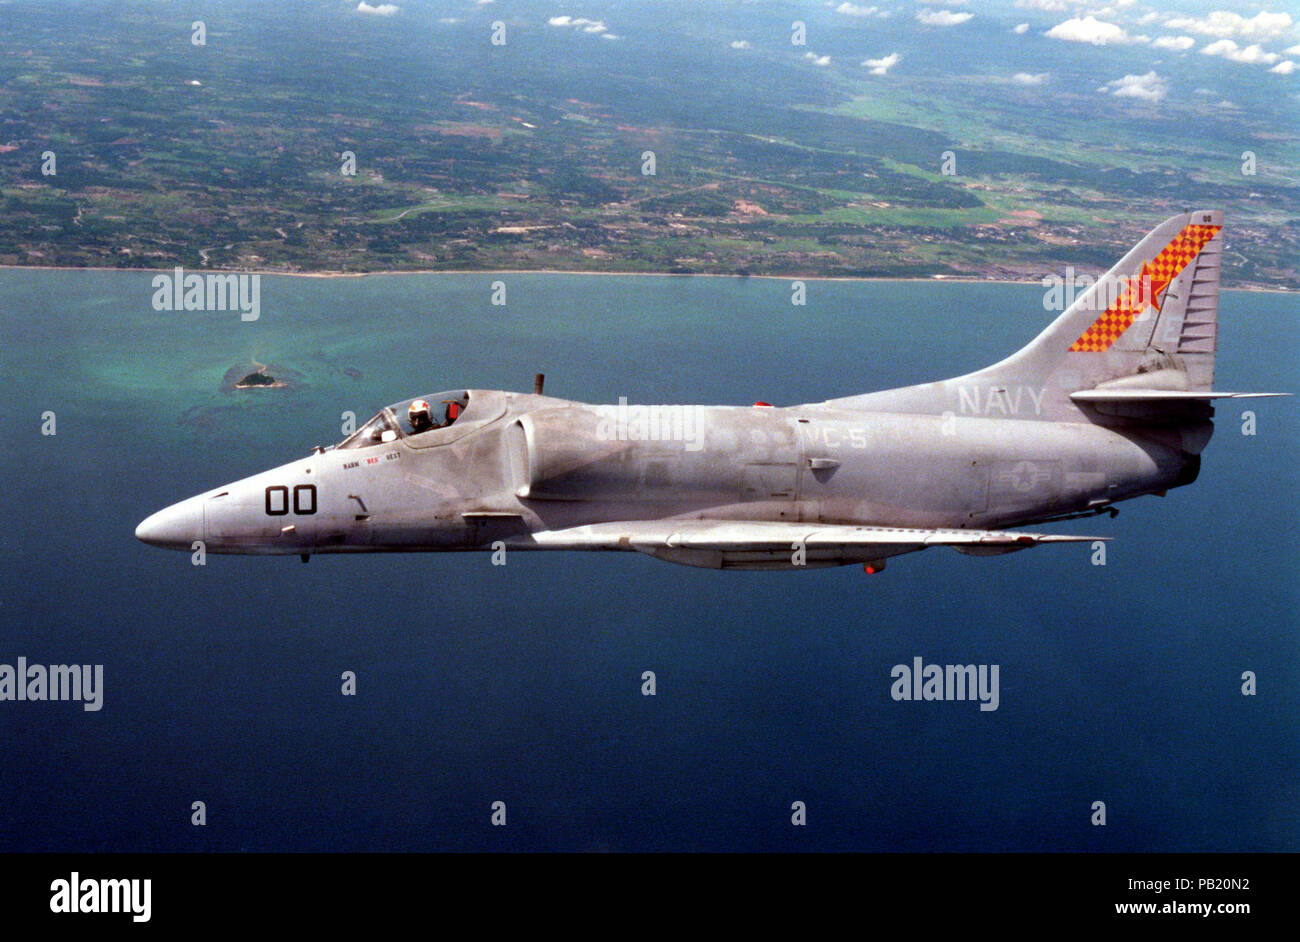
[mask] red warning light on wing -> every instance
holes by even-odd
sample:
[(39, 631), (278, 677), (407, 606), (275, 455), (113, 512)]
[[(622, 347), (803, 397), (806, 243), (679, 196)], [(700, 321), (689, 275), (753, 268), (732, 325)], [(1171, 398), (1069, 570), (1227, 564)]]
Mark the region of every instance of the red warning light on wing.
[(1068, 349), (1072, 352), (1103, 352), (1109, 349), (1130, 326), (1148, 304), (1159, 309), (1165, 291), (1171, 283), (1222, 227), (1213, 225), (1187, 225), (1155, 258), (1144, 264), (1142, 273), (1129, 279), (1116, 300)]

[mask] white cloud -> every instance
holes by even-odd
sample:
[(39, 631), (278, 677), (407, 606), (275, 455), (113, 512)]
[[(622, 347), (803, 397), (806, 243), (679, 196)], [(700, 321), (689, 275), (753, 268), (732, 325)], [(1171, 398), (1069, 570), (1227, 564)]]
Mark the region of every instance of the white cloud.
[(1292, 74), (1296, 69), (1296, 63), (1291, 60), (1283, 60), (1272, 67), (1268, 72), (1286, 75)]
[(1020, 72), (1012, 75), (1012, 81), (1018, 84), (1028, 86), (1035, 86), (1043, 84), (1048, 79), (1048, 73), (1032, 73)]
[(1284, 51), (1286, 55), (1300, 55), (1300, 43), (1285, 50)]
[(870, 69), (870, 74), (882, 76), (887, 74), (889, 70), (901, 60), (901, 56), (896, 52), (882, 58), (864, 60), (861, 65)]
[(1108, 83), (1097, 90), (1108, 93), (1116, 97), (1127, 98), (1135, 98), (1147, 101), (1160, 101), (1167, 93), (1167, 83), (1153, 71), (1141, 75), (1126, 75), (1122, 78)]
[(1084, 11), (1096, 15), (1112, 15), (1119, 9), (1132, 6), (1137, 0), (1115, 0), (1107, 6), (1099, 6), (1099, 0), (1015, 0), (1014, 6), (1023, 9), (1029, 9), (1055, 13)]
[(1239, 47), (1237, 43), (1229, 39), (1221, 39), (1207, 45), (1201, 51), (1202, 55), (1221, 56), (1234, 62), (1244, 64), (1266, 64), (1270, 65), (1282, 58), (1278, 53), (1266, 52), (1256, 43), (1246, 47)]
[(1132, 5), (1133, 0), (1117, 0), (1117, 2), (1101, 7), (1094, 6), (1086, 11), (1094, 16), (1108, 18), (1113, 18), (1121, 16), (1121, 11)]
[(750, 43), (746, 40), (735, 40), (729, 43), (730, 48), (735, 49), (747, 49), (751, 48)]
[(842, 2), (835, 8), (834, 12), (849, 16), (864, 17), (870, 16), (876, 14), (879, 9), (877, 6), (862, 6), (847, 2)]
[(828, 54), (820, 56), (810, 51), (804, 54), (803, 58), (817, 66), (822, 67), (828, 66), (831, 62), (831, 58)]
[(1184, 30), (1222, 38), (1236, 37), (1263, 40), (1276, 38), (1288, 31), (1293, 24), (1290, 14), (1263, 12), (1248, 18), (1234, 12), (1224, 11), (1215, 11), (1202, 18), (1186, 17), (1176, 17), (1166, 20), (1164, 25), (1169, 29)]
[(1028, 31), (1029, 27), (1029, 23), (1020, 23), (1012, 29), (1015, 34), (1023, 34)]
[(356, 8), (356, 12), (375, 15), (386, 16), (391, 16), (399, 11), (399, 7), (393, 4), (387, 3), (383, 3), (373, 6), (362, 0)]
[(1118, 25), (1097, 19), (1090, 15), (1080, 18), (1072, 18), (1058, 24), (1046, 32), (1046, 37), (1075, 42), (1086, 42), (1095, 45), (1105, 45), (1113, 43), (1127, 43), (1132, 41), (1125, 31)]
[(928, 26), (951, 26), (963, 24), (973, 18), (973, 14), (968, 12), (956, 13), (946, 9), (938, 10), (923, 9), (916, 14), (917, 21)]
[(1154, 40), (1153, 44), (1153, 48), (1183, 50), (1188, 49), (1195, 45), (1196, 40), (1189, 36), (1161, 36)]
[(620, 37), (608, 32), (608, 26), (602, 21), (581, 17), (575, 17), (568, 15), (551, 16), (547, 21), (547, 25), (563, 28), (568, 27), (586, 34), (597, 35), (607, 39), (616, 39)]

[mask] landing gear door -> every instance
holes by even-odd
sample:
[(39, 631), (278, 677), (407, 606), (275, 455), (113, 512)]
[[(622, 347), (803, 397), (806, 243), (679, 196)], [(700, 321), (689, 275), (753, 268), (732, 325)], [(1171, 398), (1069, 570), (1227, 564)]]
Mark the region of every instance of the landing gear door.
[(793, 501), (796, 495), (799, 466), (793, 462), (752, 462), (745, 466), (743, 477), (744, 497), (749, 500), (766, 500), (771, 499)]

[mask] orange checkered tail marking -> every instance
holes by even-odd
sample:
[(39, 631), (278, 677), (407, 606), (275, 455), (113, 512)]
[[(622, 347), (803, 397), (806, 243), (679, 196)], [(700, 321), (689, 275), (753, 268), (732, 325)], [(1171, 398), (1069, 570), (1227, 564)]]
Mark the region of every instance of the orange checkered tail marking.
[(1155, 258), (1144, 264), (1141, 274), (1129, 278), (1116, 300), (1068, 349), (1072, 352), (1103, 352), (1109, 349), (1130, 326), (1148, 304), (1159, 310), (1164, 292), (1172, 282), (1218, 232), (1221, 227), (1214, 225), (1187, 225)]

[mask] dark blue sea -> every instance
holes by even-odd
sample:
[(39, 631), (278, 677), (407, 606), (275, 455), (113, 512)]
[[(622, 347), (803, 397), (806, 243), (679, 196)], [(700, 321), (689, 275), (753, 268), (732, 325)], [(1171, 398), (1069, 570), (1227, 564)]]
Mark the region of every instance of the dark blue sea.
[[(1300, 404), (1286, 399), (1220, 404), (1218, 429), (1195, 485), (1125, 504), (1117, 518), (1057, 524), (1056, 530), (1111, 535), (1106, 567), (1092, 566), (1088, 544), (1053, 546), (987, 560), (937, 549), (895, 560), (877, 577), (853, 568), (787, 573), (714, 572), (668, 565), (636, 554), (513, 554), (504, 568), (477, 554), (290, 558), (209, 557), (206, 567), (135, 541), (134, 525), (161, 506), (338, 441), (344, 410), (363, 420), (383, 404), (433, 390), (464, 387), (526, 389), (542, 370), (550, 394), (589, 401), (792, 404), (955, 375), (1011, 353), (1048, 322), (1037, 286), (809, 281), (807, 306), (792, 306), (785, 280), (521, 275), (401, 275), (343, 279), (263, 277), (260, 315), (154, 311), (149, 273), (0, 271), (0, 363), (4, 380), (0, 662), (103, 664), (104, 708), (89, 713), (75, 703), (0, 702), (0, 851), (454, 850), (1300, 851), (1300, 665), (1297, 653)], [(1218, 387), (1300, 392), (1300, 306), (1292, 295), (1226, 292), (1222, 299)], [(894, 702), (889, 670), (918, 656), (929, 662), (1000, 665), (1000, 709), (982, 713), (973, 702)], [(222, 392), (227, 370), (269, 363), (297, 377), (291, 390)], [(492, 802), (506, 802), (507, 826), (489, 824)], [(357, 696), (340, 695), (342, 672), (356, 672)], [(640, 695), (644, 670), (657, 673), (657, 696)], [(507, 283), (507, 305), (490, 304), (492, 281)], [(807, 826), (791, 826), (793, 801), (806, 803)], [(1256, 672), (1258, 694), (1242, 696), (1242, 672)], [(1106, 802), (1107, 825), (1090, 825), (1094, 801)], [(191, 825), (193, 802), (206, 803), (207, 825)], [(44, 412), (55, 413), (57, 435), (40, 434)], [(1241, 434), (1245, 409), (1255, 412), (1256, 435)]]

